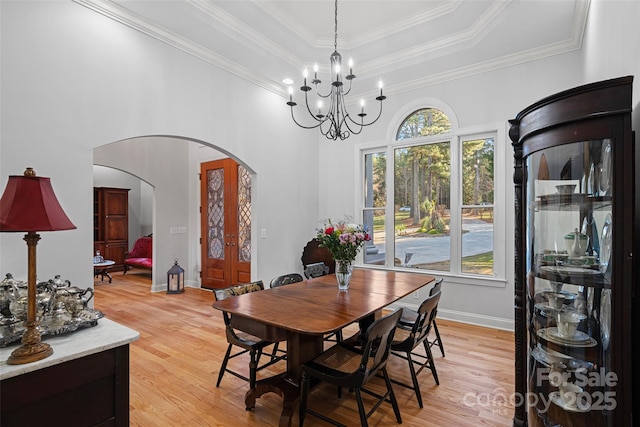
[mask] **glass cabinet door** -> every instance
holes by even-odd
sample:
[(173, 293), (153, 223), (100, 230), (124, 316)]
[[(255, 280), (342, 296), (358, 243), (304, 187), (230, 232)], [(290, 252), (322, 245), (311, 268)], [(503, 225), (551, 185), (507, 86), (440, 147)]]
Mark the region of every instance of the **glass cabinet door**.
[(526, 280), (526, 326), (528, 330), (528, 383), (529, 425), (552, 426), (611, 426), (610, 412), (615, 409), (617, 376), (612, 370), (609, 345), (612, 331), (612, 299), (617, 289), (612, 279), (613, 203), (612, 157), (615, 144), (611, 138), (557, 145), (531, 153), (524, 159), (526, 181), (524, 191), (526, 217), (524, 235), (527, 247), (525, 258)]

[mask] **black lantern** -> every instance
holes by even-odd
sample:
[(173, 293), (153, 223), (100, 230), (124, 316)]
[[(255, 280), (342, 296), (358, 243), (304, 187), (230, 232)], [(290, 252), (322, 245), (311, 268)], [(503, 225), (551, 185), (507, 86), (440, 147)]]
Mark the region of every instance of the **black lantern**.
[(178, 264), (178, 260), (176, 257), (174, 264), (167, 273), (167, 294), (173, 294), (180, 293), (184, 292), (184, 270)]

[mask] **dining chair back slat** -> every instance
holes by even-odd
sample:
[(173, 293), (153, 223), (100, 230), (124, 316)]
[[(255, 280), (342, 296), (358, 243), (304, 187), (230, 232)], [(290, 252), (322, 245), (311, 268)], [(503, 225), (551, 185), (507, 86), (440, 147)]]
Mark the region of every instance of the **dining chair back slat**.
[(298, 273), (290, 273), (284, 275), (278, 276), (272, 279), (270, 283), (270, 288), (273, 288), (283, 286), (294, 283), (301, 282), (305, 279)]
[(330, 268), (323, 262), (318, 262), (316, 263), (309, 264), (305, 266), (304, 274), (308, 279), (323, 276), (329, 274)]

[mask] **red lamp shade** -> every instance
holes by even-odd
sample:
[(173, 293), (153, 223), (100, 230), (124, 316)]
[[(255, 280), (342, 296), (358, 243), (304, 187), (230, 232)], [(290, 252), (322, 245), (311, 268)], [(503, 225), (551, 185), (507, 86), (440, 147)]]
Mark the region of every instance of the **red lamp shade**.
[(0, 202), (0, 232), (28, 232), (51, 231), (75, 229), (76, 227), (65, 214), (56, 197), (49, 178), (36, 176), (32, 168), (27, 168), (23, 176), (10, 175)]

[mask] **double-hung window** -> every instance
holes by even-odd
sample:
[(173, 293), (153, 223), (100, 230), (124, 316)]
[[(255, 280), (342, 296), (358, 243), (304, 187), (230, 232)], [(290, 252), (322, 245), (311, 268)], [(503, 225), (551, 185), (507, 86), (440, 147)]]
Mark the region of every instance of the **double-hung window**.
[(494, 255), (495, 232), (494, 225), (495, 194), (496, 190), (494, 169), (496, 137), (496, 130), (465, 132), (453, 128), (447, 115), (437, 108), (424, 108), (410, 113), (398, 128), (395, 141), (387, 146), (363, 150), (363, 220), (373, 236), (363, 252), (364, 264), (398, 268), (412, 268), (459, 275), (497, 276)]

